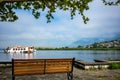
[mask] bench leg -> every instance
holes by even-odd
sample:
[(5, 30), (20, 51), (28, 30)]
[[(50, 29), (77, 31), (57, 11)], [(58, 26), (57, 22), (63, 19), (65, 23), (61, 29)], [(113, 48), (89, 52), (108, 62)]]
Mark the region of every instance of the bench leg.
[(12, 75), (12, 80), (15, 80), (15, 76)]
[(73, 80), (73, 73), (67, 73), (68, 80)]

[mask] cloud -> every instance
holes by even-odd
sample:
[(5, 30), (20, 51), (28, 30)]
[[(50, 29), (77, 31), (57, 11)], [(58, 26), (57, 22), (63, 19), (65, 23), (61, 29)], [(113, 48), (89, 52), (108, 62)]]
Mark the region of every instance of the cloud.
[(85, 10), (85, 15), (89, 17), (90, 19), (90, 21), (86, 24), (84, 24), (82, 19), (80, 15), (77, 14), (72, 21), (70, 18), (70, 15), (69, 11), (65, 12), (66, 11), (60, 11), (58, 8), (55, 14), (52, 14), (55, 16), (55, 20), (54, 18), (51, 23), (46, 23), (46, 17), (45, 19), (46, 12), (42, 13), (40, 19), (37, 19), (37, 20), (33, 17), (29, 11), (17, 10), (16, 12), (19, 16), (19, 20), (17, 21), (12, 23), (8, 22), (0, 22), (0, 46), (7, 46), (15, 44), (22, 45), (26, 45), (45, 46), (53, 46), (55, 47), (66, 46), (72, 43), (73, 42), (83, 38), (94, 37), (112, 37), (119, 33), (120, 33), (119, 26), (120, 28), (119, 20), (120, 22), (120, 15), (119, 17), (120, 9), (119, 11), (120, 6), (106, 6), (100, 1), (102, 0), (94, 0), (93, 2), (89, 4), (90, 6), (90, 10), (86, 11)]

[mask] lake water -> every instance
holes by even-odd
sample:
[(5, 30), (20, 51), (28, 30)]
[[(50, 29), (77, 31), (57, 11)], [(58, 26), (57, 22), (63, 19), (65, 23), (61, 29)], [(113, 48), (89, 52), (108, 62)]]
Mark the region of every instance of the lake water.
[(106, 49), (106, 51), (102, 50), (41, 50), (39, 51), (35, 52), (37, 53), (29, 53), (31, 54), (25, 53), (7, 53), (9, 54), (1, 52), (0, 55), (0, 61), (11, 61), (12, 58), (71, 58), (75, 57), (75, 59), (83, 60), (91, 62), (93, 62), (94, 59), (120, 59), (120, 51), (111, 50), (107, 51)]

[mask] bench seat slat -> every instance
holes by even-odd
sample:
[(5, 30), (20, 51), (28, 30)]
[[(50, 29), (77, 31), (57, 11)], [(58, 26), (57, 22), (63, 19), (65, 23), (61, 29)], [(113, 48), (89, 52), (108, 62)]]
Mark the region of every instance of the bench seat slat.
[(40, 66), (41, 67), (45, 65), (43, 64), (15, 64), (14, 67), (28, 67), (26, 66), (31, 67), (38, 66), (39, 67)]
[(31, 67), (33, 68), (25, 67), (21, 67), (23, 68), (19, 67), (14, 69), (15, 70), (26, 70), (35, 69), (44, 70), (44, 67)]
[(44, 74), (44, 70), (16, 70), (15, 72), (14, 70), (14, 75), (22, 75), (35, 74)]

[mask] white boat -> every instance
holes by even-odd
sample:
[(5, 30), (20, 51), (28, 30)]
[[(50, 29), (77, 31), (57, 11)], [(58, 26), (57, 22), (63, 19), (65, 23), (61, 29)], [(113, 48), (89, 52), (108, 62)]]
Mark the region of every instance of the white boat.
[(9, 47), (5, 49), (5, 52), (8, 53), (32, 53), (36, 52), (36, 51), (35, 47), (31, 46), (29, 47), (17, 46), (12, 46), (14, 47)]

